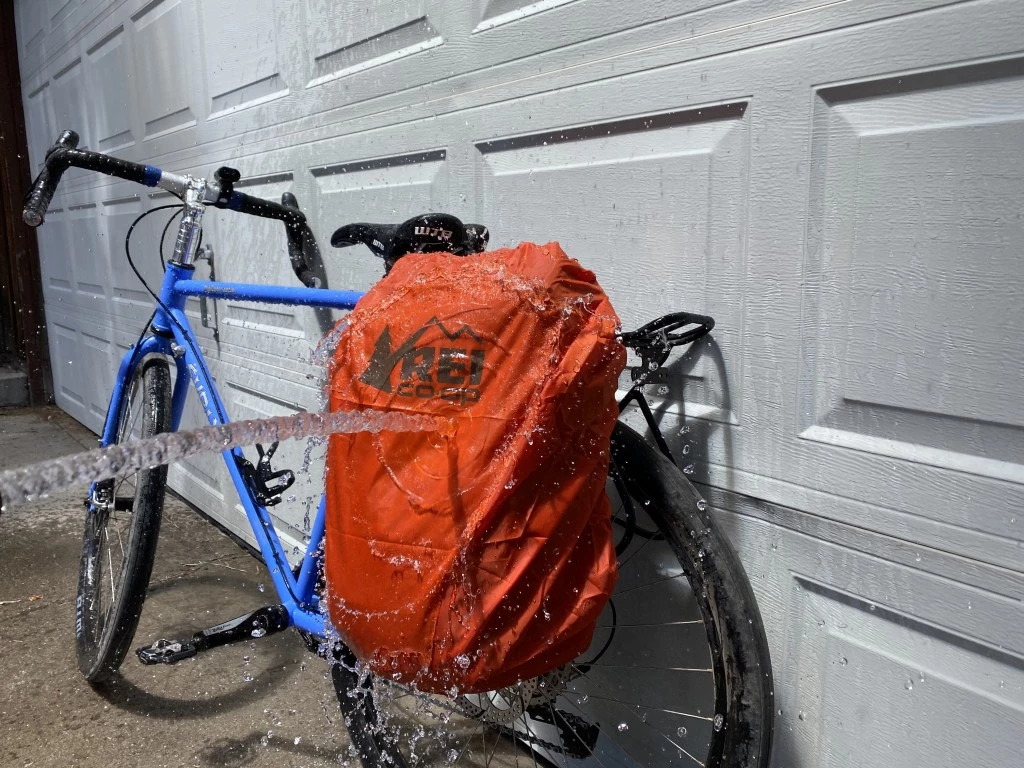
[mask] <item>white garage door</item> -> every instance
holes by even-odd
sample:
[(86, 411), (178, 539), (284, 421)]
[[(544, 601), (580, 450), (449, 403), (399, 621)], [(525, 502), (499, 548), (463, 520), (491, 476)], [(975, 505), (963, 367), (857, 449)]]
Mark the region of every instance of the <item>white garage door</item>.
[[(195, 1), (18, 0), (18, 37), (33, 165), (62, 128), (78, 129), (86, 146), (176, 170), (206, 174), (226, 162), (251, 179), (244, 191), (269, 198), (294, 190), (321, 238), (351, 219), (397, 221), (430, 209), (489, 224), (497, 244), (554, 239), (599, 274), (627, 327), (676, 308), (714, 315), (714, 342), (667, 372), (658, 410), (737, 543), (761, 603), (778, 680), (777, 766), (1024, 765), (1024, 234), (1024, 3), (920, 0), (542, 0)], [(150, 304), (123, 257), (123, 235), (134, 216), (169, 199), (103, 178), (71, 173), (39, 240), (57, 402), (87, 425), (99, 428), (117, 359), (137, 335)], [(330, 319), (307, 310), (225, 303), (201, 334), (232, 416), (250, 418), (318, 407), (317, 370), (308, 357)], [(219, 279), (292, 283), (281, 226), (220, 213), (207, 217)], [(232, 530), (244, 531), (224, 473), (206, 459), (174, 470), (174, 486)], [(366, 288), (380, 275), (380, 262), (355, 251), (325, 252), (330, 286)], [(156, 215), (138, 233), (137, 259), (150, 282), (159, 281)], [(296, 541), (317, 483), (300, 481), (295, 500), (276, 509)], [(303, 447), (287, 446), (280, 454), (293, 467), (303, 463)]]

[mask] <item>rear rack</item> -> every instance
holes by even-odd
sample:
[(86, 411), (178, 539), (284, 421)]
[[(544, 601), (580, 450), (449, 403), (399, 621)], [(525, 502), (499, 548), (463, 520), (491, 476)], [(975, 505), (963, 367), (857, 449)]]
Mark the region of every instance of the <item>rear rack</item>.
[(618, 339), (625, 346), (635, 351), (641, 358), (640, 365), (630, 367), (632, 386), (618, 404), (621, 412), (631, 401), (635, 401), (640, 408), (655, 440), (661, 452), (674, 462), (674, 459), (641, 388), (661, 369), (673, 348), (691, 343), (704, 336), (714, 328), (715, 323), (712, 317), (683, 312), (677, 312), (660, 317), (633, 331), (619, 334)]
[(712, 317), (683, 312), (678, 312), (666, 315), (651, 321), (635, 331), (621, 333), (618, 337), (623, 345), (634, 350), (641, 358), (641, 364), (630, 368), (631, 380), (641, 386), (652, 373), (660, 369), (667, 359), (671, 351), (675, 347), (691, 343), (707, 334), (714, 328), (715, 322)]

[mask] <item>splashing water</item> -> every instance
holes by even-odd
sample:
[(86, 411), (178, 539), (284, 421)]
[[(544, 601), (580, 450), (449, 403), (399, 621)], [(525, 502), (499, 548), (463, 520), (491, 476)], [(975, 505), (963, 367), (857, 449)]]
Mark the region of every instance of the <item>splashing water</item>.
[(368, 410), (353, 412), (323, 413), (305, 412), (286, 417), (241, 421), (188, 431), (160, 434), (153, 437), (59, 458), (0, 473), (0, 499), (5, 510), (8, 505), (30, 501), (56, 490), (175, 462), (201, 453), (222, 452), (240, 446), (337, 433), (394, 431), (398, 432), (435, 431), (450, 435), (451, 425), (448, 419), (418, 415)]

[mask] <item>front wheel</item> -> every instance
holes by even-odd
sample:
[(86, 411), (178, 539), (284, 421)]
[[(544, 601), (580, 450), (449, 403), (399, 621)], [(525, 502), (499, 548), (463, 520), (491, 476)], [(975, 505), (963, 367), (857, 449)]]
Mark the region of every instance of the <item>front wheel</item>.
[(432, 696), (371, 675), (352, 660), (343, 658), (332, 675), (355, 749), (366, 768), (402, 765), (530, 766), (553, 765), (568, 768), (645, 768), (649, 766), (764, 768), (768, 763), (772, 738), (772, 676), (768, 648), (754, 596), (740, 562), (697, 492), (676, 466), (621, 422), (613, 432), (611, 469), (608, 486), (617, 541), (619, 579), (586, 653), (577, 660), (542, 676), (487, 694)]
[[(152, 571), (164, 502), (167, 467), (161, 466), (116, 477), (93, 484), (87, 515), (76, 603), (76, 631), (78, 663), (83, 674), (89, 682), (103, 682), (118, 669), (130, 646), (138, 624)], [(171, 388), (168, 364), (162, 357), (147, 357), (137, 365), (132, 380), (126, 383), (119, 401), (110, 404), (116, 410), (117, 428), (114, 443), (120, 444), (153, 436), (170, 428)]]

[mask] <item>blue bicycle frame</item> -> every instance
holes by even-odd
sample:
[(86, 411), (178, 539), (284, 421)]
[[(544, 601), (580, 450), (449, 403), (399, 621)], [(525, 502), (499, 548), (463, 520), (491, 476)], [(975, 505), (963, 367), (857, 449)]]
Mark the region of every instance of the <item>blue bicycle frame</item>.
[[(214, 383), (184, 309), (188, 296), (202, 296), (272, 304), (313, 306), (350, 310), (364, 294), (360, 292), (191, 280), (193, 268), (172, 262), (167, 265), (160, 293), (161, 306), (157, 309), (151, 325), (153, 332), (128, 350), (119, 367), (101, 440), (103, 447), (115, 441), (120, 415), (117, 408), (125, 388), (133, 379), (137, 366), (149, 354), (162, 354), (174, 359), (177, 367), (172, 399), (171, 430), (179, 428), (190, 379), (211, 426), (224, 423), (227, 411)], [(286, 607), (292, 625), (318, 636), (326, 636), (325, 620), (318, 608), (319, 601), (314, 592), (322, 554), (321, 544), (324, 534), (325, 503), (322, 495), (297, 578), (293, 573), (268, 511), (256, 499), (241, 473), (237, 461), (243, 454), (240, 448), (223, 451), (224, 460), (282, 604)]]

